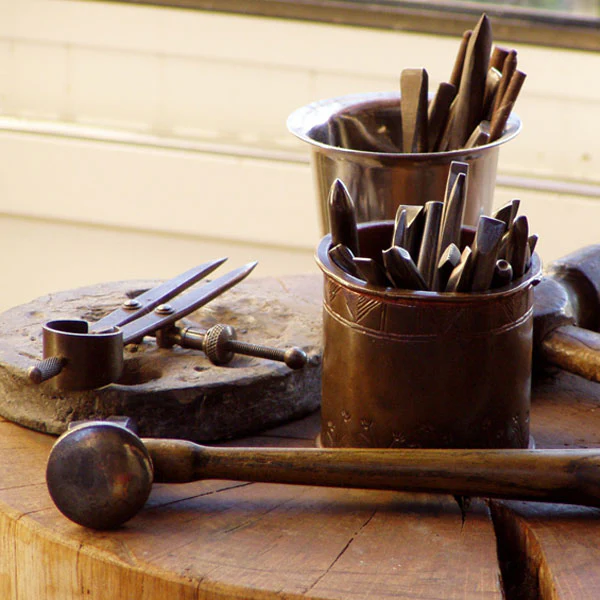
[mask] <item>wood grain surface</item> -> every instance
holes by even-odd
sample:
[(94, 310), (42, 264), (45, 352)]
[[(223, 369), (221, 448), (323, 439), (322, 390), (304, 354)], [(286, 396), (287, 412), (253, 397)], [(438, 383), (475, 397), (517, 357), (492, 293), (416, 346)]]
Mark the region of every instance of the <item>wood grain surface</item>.
[[(591, 600), (600, 597), (600, 510), (580, 507), (562, 507), (531, 502), (492, 502), (491, 506), (503, 552), (504, 567), (508, 598), (528, 599), (533, 598), (571, 600)], [(538, 448), (584, 448), (600, 446), (600, 384), (555, 369), (534, 381), (534, 396), (532, 410), (532, 434)]]
[[(376, 599), (395, 598), (418, 599), (591, 599), (600, 596), (600, 512), (594, 509), (520, 502), (487, 502), (475, 498), (463, 517), (455, 500), (448, 496), (219, 481), (175, 485), (155, 484), (146, 508), (117, 532), (92, 532), (67, 521), (52, 504), (44, 480), (47, 455), (55, 438), (0, 419), (0, 599), (195, 599)], [(535, 382), (531, 416), (532, 432), (538, 448), (600, 447), (600, 385), (556, 370)], [(300, 447), (313, 446), (319, 427), (319, 413), (267, 431), (256, 437), (229, 441), (225, 445)]]
[[(476, 500), (464, 523), (458, 505), (451, 497), (217, 481), (177, 485), (155, 485), (146, 509), (118, 531), (107, 533), (90, 532), (68, 521), (53, 507), (44, 483), (45, 460), (54, 438), (1, 421), (0, 436), (3, 460), (0, 476), (0, 598), (382, 598), (501, 598), (493, 527), (486, 505)], [(318, 414), (295, 426), (273, 431), (249, 442), (259, 445), (312, 446), (318, 427)]]

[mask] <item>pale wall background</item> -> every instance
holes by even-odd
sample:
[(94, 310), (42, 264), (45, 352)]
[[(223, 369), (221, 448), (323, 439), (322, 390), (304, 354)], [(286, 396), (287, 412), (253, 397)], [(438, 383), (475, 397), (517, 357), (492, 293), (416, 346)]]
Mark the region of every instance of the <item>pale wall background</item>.
[[(226, 255), (232, 267), (255, 259), (260, 261), (255, 276), (317, 271), (312, 255), (320, 236), (307, 149), (286, 131), (285, 120), (294, 109), (315, 100), (353, 92), (396, 89), (401, 69), (410, 66), (426, 66), (432, 86), (449, 76), (459, 40), (450, 38), (170, 9), (68, 0), (0, 0), (0, 311), (49, 292), (109, 280), (172, 276), (210, 258)], [(522, 135), (501, 150), (496, 205), (518, 196), (534, 230), (540, 235), (539, 252), (546, 262), (588, 243), (600, 242), (600, 54), (508, 44), (519, 51), (520, 68), (529, 75), (516, 108), (524, 123)]]

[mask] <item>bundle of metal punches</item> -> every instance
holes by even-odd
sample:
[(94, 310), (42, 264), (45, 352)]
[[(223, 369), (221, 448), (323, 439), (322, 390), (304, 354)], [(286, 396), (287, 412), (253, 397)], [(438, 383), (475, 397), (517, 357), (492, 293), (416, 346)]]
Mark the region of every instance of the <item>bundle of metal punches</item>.
[(474, 147), (494, 142), (501, 137), (526, 77), (525, 73), (517, 69), (517, 51), (493, 45), (491, 23), (484, 13), (474, 29), (464, 32), (449, 81), (441, 82), (429, 101), (428, 72), (423, 68), (407, 68), (401, 71), (400, 84), (401, 99), (399, 111), (389, 111), (376, 115), (363, 111), (359, 114), (339, 114), (328, 123), (329, 144), (340, 147), (387, 153), (408, 153), (441, 152)]
[(400, 205), (397, 210), (390, 243), (382, 242), (381, 259), (361, 256), (359, 234), (353, 201), (344, 183), (338, 178), (332, 185), (328, 201), (329, 217), (332, 242), (328, 254), (333, 263), (348, 275), (372, 285), (389, 288), (443, 292), (480, 292), (505, 286), (527, 273), (537, 241), (537, 234), (530, 235), (527, 216), (517, 216), (520, 200), (514, 199), (490, 216), (480, 216), (471, 245), (464, 244), (463, 216), (466, 200), (468, 164), (456, 161), (451, 163), (444, 201), (430, 201), (421, 206)]

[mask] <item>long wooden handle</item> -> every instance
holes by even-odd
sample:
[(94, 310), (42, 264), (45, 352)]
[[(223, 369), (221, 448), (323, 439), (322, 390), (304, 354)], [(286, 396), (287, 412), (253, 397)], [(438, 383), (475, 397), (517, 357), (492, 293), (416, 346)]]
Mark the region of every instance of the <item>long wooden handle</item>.
[(564, 325), (550, 332), (542, 341), (539, 349), (545, 361), (595, 382), (600, 382), (600, 333), (570, 325)]
[(424, 492), (585, 505), (600, 507), (600, 449), (560, 451), (556, 450), (534, 450), (340, 449), (218, 448), (200, 446), (187, 441), (144, 439), (144, 443), (150, 454), (154, 467), (154, 477), (157, 482), (187, 482), (202, 479), (215, 479), (387, 490)]

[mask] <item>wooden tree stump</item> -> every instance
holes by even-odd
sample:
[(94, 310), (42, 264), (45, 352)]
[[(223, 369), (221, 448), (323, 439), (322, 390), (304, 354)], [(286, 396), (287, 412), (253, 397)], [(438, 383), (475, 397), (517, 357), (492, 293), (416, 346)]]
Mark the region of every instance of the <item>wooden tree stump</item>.
[[(179, 485), (155, 484), (144, 510), (118, 530), (109, 532), (89, 531), (69, 521), (52, 504), (44, 478), (46, 463), (54, 438), (13, 424), (0, 417), (0, 586), (0, 598), (90, 599), (207, 600), (242, 598), (246, 600), (361, 600), (365, 598), (555, 600), (596, 600), (600, 586), (600, 511), (592, 508), (524, 502), (474, 500), (464, 516), (451, 496), (208, 480)], [(600, 385), (557, 371), (553, 376), (534, 382), (531, 415), (532, 433), (538, 448), (600, 447)], [(318, 413), (248, 438), (228, 441), (224, 445), (299, 447), (313, 446), (319, 426)], [(320, 315), (321, 282), (315, 277), (312, 283), (286, 284), (286, 293), (295, 294), (294, 303)], [(15, 377), (15, 386), (32, 359), (40, 357), (32, 351), (9, 376), (3, 365), (2, 381)], [(6, 365), (7, 340), (12, 338), (11, 353), (29, 333), (25, 330), (2, 340), (2, 363)], [(32, 347), (39, 348), (39, 329), (47, 314), (40, 309), (32, 329)], [(293, 343), (304, 345), (296, 330)], [(320, 327), (318, 315), (312, 325)]]

